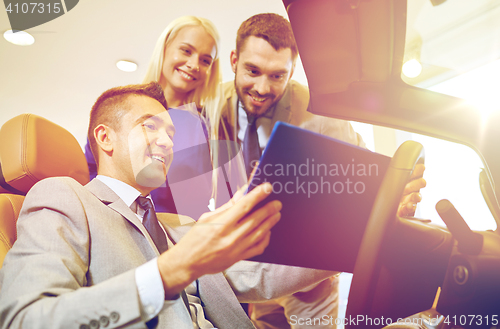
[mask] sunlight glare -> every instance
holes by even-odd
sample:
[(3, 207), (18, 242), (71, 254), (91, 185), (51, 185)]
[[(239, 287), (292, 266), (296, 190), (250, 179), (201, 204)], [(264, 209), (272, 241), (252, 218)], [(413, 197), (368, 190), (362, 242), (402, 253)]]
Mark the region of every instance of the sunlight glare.
[(430, 90), (456, 97), (461, 98), (469, 102), (478, 109), (484, 121), (495, 111), (500, 110), (500, 60), (495, 61), (483, 66), (460, 75), (456, 77), (429, 88)]

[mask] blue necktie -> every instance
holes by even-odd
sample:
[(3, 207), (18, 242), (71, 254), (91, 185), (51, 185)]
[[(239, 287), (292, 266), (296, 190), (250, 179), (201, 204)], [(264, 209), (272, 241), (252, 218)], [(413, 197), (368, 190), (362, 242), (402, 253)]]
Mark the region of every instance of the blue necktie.
[(258, 138), (256, 121), (258, 117), (252, 115), (247, 112), (247, 116), (248, 124), (245, 133), (243, 143), (243, 155), (245, 162), (247, 177), (249, 177), (253, 169), (252, 162), (255, 166), (255, 161), (260, 159), (261, 151)]

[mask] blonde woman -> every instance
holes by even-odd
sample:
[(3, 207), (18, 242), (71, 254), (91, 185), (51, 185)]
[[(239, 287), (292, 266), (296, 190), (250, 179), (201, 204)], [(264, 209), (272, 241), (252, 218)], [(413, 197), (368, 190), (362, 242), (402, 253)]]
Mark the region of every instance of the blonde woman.
[[(176, 128), (174, 139), (174, 158), (168, 174), (167, 184), (153, 191), (152, 195), (157, 211), (183, 214), (198, 219), (201, 214), (209, 210), (208, 206), (214, 189), (212, 167), (208, 140), (217, 140), (219, 116), (218, 106), (221, 78), (219, 60), (219, 35), (213, 23), (203, 17), (183, 16), (172, 21), (160, 35), (153, 51), (143, 83), (155, 81), (162, 85), (169, 109), (169, 113)], [(85, 150), (91, 173), (93, 159), (91, 153)]]
[[(217, 140), (219, 116), (218, 103), (220, 99), (220, 88), (221, 78), (219, 60), (220, 43), (218, 33), (212, 22), (205, 18), (190, 16), (183, 16), (170, 23), (159, 37), (152, 55), (143, 83), (157, 81), (162, 86), (176, 131), (174, 139), (174, 159), (168, 177), (172, 198), (168, 187), (153, 192), (154, 204), (161, 204), (159, 210), (188, 215), (196, 219), (203, 213), (209, 210), (208, 206), (214, 189), (212, 167), (208, 140)], [(175, 204), (175, 211), (172, 210), (172, 199)]]

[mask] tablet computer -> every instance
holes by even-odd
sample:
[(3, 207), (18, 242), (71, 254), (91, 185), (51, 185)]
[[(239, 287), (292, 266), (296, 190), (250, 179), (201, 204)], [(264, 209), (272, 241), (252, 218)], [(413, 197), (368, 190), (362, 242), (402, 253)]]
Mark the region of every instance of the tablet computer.
[(389, 164), (390, 158), (354, 145), (284, 123), (278, 122), (274, 128), (269, 141), (262, 155), (254, 176), (249, 185), (249, 190), (266, 181), (272, 184), (272, 193), (264, 202), (277, 199), (283, 204), (281, 221), (272, 229), (271, 240), (264, 253), (251, 259), (257, 261), (338, 271), (353, 272), (354, 266), (361, 241), (375, 198)]

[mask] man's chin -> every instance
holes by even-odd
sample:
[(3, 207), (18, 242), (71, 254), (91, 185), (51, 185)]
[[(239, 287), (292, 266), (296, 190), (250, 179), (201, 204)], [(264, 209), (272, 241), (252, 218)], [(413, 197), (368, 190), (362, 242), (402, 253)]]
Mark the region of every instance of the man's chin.
[(260, 116), (267, 112), (269, 109), (275, 105), (275, 102), (273, 102), (267, 101), (262, 103), (262, 105), (257, 105), (252, 102), (248, 100), (246, 100), (243, 105), (244, 105), (245, 110), (249, 113), (253, 115)]
[(157, 161), (153, 161), (153, 162), (149, 164), (140, 171), (136, 176), (136, 181), (138, 185), (145, 187), (154, 189), (159, 187), (166, 182), (166, 178), (167, 168), (161, 162)]
[(252, 104), (248, 104), (244, 106), (244, 107), (248, 113), (252, 114), (253, 115), (259, 116), (265, 113), (270, 107), (265, 104), (262, 106), (256, 106)]

